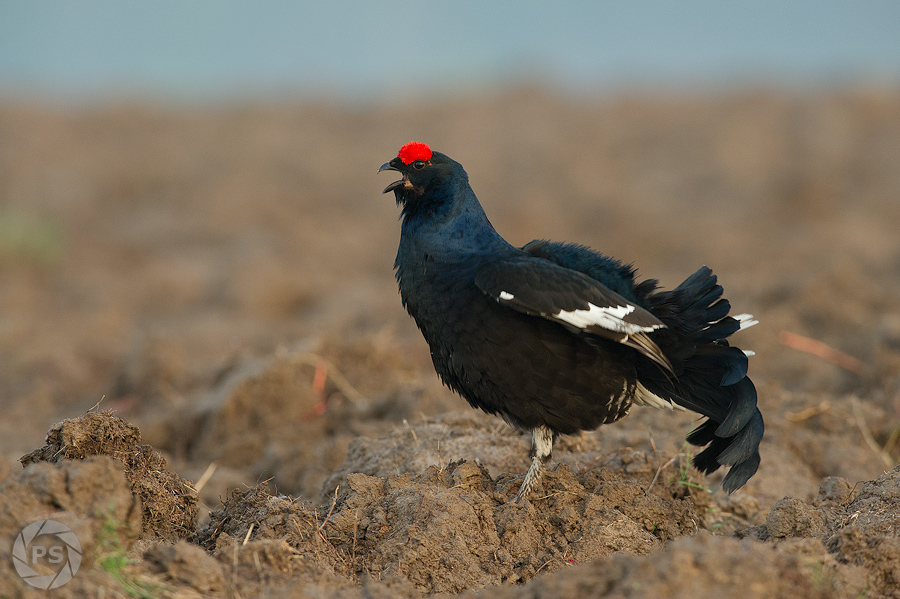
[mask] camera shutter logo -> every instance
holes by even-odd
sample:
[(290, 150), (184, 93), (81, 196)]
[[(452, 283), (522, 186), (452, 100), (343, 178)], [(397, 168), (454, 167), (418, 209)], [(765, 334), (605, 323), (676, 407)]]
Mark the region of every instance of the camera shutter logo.
[[(75, 534), (68, 526), (54, 520), (40, 520), (25, 527), (15, 539), (12, 553), (14, 566), (17, 572), (24, 581), (35, 588), (46, 590), (57, 588), (69, 582), (78, 570), (82, 559), (80, 542)], [(35, 566), (43, 571), (56, 570), (49, 574), (43, 574), (36, 571)], [(51, 536), (55, 542), (48, 544)]]

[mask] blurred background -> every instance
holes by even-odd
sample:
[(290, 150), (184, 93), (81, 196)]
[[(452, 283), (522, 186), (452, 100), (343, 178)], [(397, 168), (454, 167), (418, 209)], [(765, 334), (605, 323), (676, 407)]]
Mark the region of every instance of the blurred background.
[[(196, 479), (213, 463), (219, 464), (212, 491), (275, 476), (280, 490), (312, 497), (354, 437), (385, 432), (401, 421), (467, 407), (436, 381), (425, 344), (400, 306), (391, 268), (400, 228), (392, 198), (380, 195), (390, 178), (374, 171), (410, 139), (424, 140), (462, 163), (496, 228), (516, 245), (538, 237), (581, 242), (635, 265), (670, 289), (705, 262), (718, 273), (737, 312), (755, 312), (763, 324), (741, 335), (757, 353), (752, 366), (769, 428), (767, 455), (784, 452), (795, 459), (767, 460), (751, 491), (770, 497), (815, 495), (818, 477), (836, 473), (856, 480), (879, 471), (897, 455), (900, 373), (900, 4), (893, 2), (474, 2), (122, 2), (85, 0), (77, 3), (0, 3), (0, 452), (9, 470), (20, 455), (38, 446), (49, 425), (100, 404), (141, 426), (145, 440), (167, 454), (179, 470)], [(858, 397), (881, 454), (862, 441), (846, 397)], [(647, 424), (638, 419), (606, 439), (646, 446)], [(669, 419), (653, 423), (657, 445), (670, 426), (672, 450), (690, 424)], [(821, 343), (799, 350), (785, 332)]]
[(657, 1), (597, 3), (564, 0), (560, 2), (502, 1), (487, 3), (465, 0), (448, 5), (412, 1), (244, 2), (205, 0), (187, 3), (170, 0), (148, 3), (87, 0), (79, 3), (5, 3), (0, 9), (0, 83), (4, 95), (36, 95), (66, 102), (89, 102), (118, 97), (205, 103), (296, 97), (324, 96), (349, 101), (418, 99), (485, 92), (516, 83), (539, 83), (571, 94), (604, 93), (625, 88), (725, 89), (759, 83), (810, 86), (867, 82), (896, 83), (900, 69), (900, 7), (894, 2), (779, 2), (727, 3), (691, 0), (674, 4)]

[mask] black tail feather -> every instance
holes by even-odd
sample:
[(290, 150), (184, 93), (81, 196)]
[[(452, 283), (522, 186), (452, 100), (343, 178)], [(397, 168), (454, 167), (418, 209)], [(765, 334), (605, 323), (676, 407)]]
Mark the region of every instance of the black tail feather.
[(736, 434), (744, 428), (757, 411), (757, 395), (755, 387), (750, 379), (745, 377), (733, 385), (722, 388), (733, 392), (732, 401), (727, 415), (716, 430), (715, 435), (721, 437), (729, 437)]
[(710, 443), (715, 439), (715, 431), (717, 424), (714, 420), (707, 420), (696, 428), (686, 437), (686, 441), (691, 444), (697, 446), (705, 446)]
[(715, 471), (722, 465), (718, 460), (718, 456), (728, 444), (728, 439), (725, 439), (713, 437), (708, 446), (693, 458), (693, 463), (696, 468), (705, 474), (709, 474)]
[(756, 410), (747, 425), (736, 435), (729, 437), (724, 437), (724, 439), (733, 439), (724, 451), (720, 453), (717, 459), (721, 464), (733, 466), (744, 461), (754, 453), (758, 451), (758, 447), (763, 435), (764, 429), (763, 421), (760, 412)]
[(708, 474), (723, 466), (731, 466), (723, 481), (723, 489), (730, 493), (744, 485), (757, 470), (760, 462), (759, 447), (764, 431), (763, 419), (757, 407), (757, 393), (752, 381), (747, 377), (748, 361), (746, 354), (738, 348), (729, 346), (726, 338), (741, 328), (741, 322), (728, 316), (730, 304), (720, 297), (723, 292), (711, 270), (704, 266), (671, 292), (661, 292), (650, 296), (651, 311), (668, 326), (653, 334), (653, 339), (672, 361), (675, 377), (667, 376), (649, 364), (639, 369), (638, 378), (650, 392), (709, 418), (686, 437), (692, 445), (707, 446), (692, 460), (696, 468)]
[[(721, 299), (710, 306), (706, 311), (706, 315), (708, 319), (708, 322), (716, 322), (726, 317), (730, 310), (731, 306), (729, 300)], [(708, 335), (704, 335), (705, 338)]]
[(697, 348), (697, 352), (691, 359), (691, 369), (703, 371), (705, 376), (709, 378), (711, 383), (717, 381), (718, 386), (727, 386), (735, 384), (746, 377), (749, 365), (748, 359), (745, 353), (736, 347), (718, 346), (701, 346)]
[(706, 329), (697, 335), (697, 340), (710, 341), (721, 340), (726, 338), (740, 329), (741, 323), (735, 319), (727, 316), (727, 313), (730, 308), (730, 304), (726, 301), (722, 301), (716, 305), (724, 305), (726, 309), (723, 315)]

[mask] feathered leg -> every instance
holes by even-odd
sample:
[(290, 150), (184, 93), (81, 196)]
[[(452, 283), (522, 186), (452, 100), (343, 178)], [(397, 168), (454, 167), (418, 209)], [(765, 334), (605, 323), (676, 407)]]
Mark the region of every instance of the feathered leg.
[(532, 460), (531, 465), (519, 490), (515, 498), (515, 503), (520, 503), (528, 496), (535, 485), (542, 477), (545, 464), (551, 459), (554, 436), (553, 431), (547, 427), (542, 425), (537, 427), (532, 430), (532, 446), (530, 454)]

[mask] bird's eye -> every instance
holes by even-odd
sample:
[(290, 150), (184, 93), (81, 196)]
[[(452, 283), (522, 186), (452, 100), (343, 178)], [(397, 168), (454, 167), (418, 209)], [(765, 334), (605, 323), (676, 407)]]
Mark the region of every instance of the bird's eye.
[(412, 165), (415, 169), (421, 170), (420, 169), (424, 168), (426, 164), (425, 161), (419, 160), (415, 161)]

